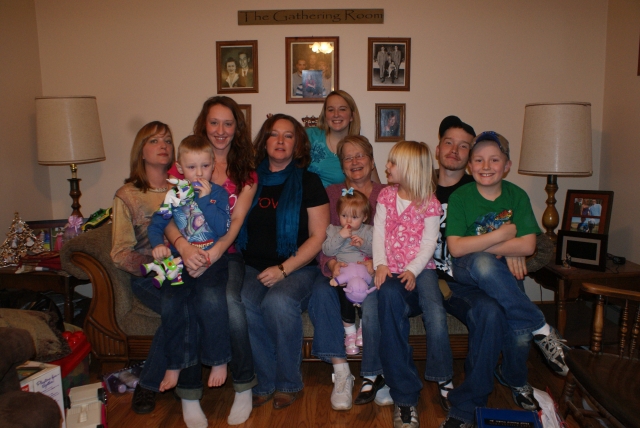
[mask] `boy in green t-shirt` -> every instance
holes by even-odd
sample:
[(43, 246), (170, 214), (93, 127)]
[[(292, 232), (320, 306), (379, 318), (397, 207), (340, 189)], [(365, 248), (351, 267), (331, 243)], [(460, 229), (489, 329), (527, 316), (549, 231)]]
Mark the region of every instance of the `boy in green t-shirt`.
[[(446, 231), (448, 248), (453, 258), (453, 275), (456, 282), (471, 287), (478, 287), (497, 301), (503, 308), (510, 326), (516, 335), (531, 334), (553, 370), (565, 376), (568, 370), (564, 359), (563, 344), (556, 330), (547, 324), (541, 311), (525, 294), (522, 280), (527, 272), (524, 257), (531, 255), (535, 250), (537, 234), (541, 233), (526, 192), (514, 184), (503, 180), (503, 176), (511, 167), (508, 142), (503, 136), (492, 131), (480, 133), (472, 142), (469, 160), (469, 167), (475, 181), (461, 187), (450, 196)], [(495, 374), (501, 382), (511, 387), (517, 403), (525, 408), (529, 397), (516, 397), (522, 394), (522, 388), (531, 387), (519, 376), (509, 376), (498, 366)], [(522, 364), (526, 367), (526, 357)]]

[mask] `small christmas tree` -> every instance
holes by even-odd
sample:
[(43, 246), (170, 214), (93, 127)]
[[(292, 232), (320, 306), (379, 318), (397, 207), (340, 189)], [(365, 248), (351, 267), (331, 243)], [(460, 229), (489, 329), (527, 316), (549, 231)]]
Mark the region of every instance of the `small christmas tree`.
[(5, 240), (0, 249), (0, 268), (19, 264), (20, 258), (28, 254), (37, 254), (44, 251), (42, 240), (35, 236), (30, 228), (20, 217), (18, 212), (15, 212), (12, 224)]

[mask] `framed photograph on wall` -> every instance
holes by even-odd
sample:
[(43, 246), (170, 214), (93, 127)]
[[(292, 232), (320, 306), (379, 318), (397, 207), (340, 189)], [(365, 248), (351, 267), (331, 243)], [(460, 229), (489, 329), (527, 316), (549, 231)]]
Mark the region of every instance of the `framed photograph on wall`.
[(410, 91), (410, 61), (411, 57), (410, 48), (411, 38), (368, 38), (367, 86), (367, 90), (372, 91)]
[(405, 114), (406, 104), (375, 104), (376, 112), (376, 117), (375, 121), (376, 127), (375, 142), (395, 142), (403, 140), (405, 137)]
[(258, 76), (258, 40), (250, 40), (248, 41), (220, 41), (216, 42), (217, 59), (218, 68), (217, 91), (219, 94), (230, 93), (259, 93)]
[(245, 118), (245, 122), (248, 129), (249, 134), (252, 139), (254, 137), (253, 136), (251, 132), (251, 105), (249, 104), (239, 104), (238, 106), (243, 113)]
[(610, 191), (572, 190), (568, 190), (564, 210), (562, 226), (561, 230), (584, 233), (603, 234), (608, 234), (610, 222), (614, 192)]
[(602, 271), (606, 270), (608, 236), (604, 234), (586, 233), (575, 232), (563, 230), (559, 230), (558, 235), (556, 255), (556, 264), (560, 265), (563, 264), (568, 267), (576, 267), (586, 269)]
[(286, 103), (322, 103), (326, 97), (331, 91), (339, 89), (339, 37), (287, 37), (285, 41), (286, 53)]
[(62, 219), (58, 220), (30, 221), (26, 222), (32, 230), (34, 235), (38, 238), (42, 240), (45, 251), (59, 251), (62, 245), (62, 241), (65, 227), (68, 222), (68, 219)]

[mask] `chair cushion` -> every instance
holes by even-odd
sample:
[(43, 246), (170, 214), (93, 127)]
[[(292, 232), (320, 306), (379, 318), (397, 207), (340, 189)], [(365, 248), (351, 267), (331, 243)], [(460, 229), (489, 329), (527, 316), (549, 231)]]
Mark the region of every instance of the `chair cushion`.
[(616, 355), (606, 354), (598, 355), (586, 350), (575, 349), (568, 352), (567, 363), (571, 372), (586, 391), (603, 407), (625, 426), (632, 427), (640, 427), (640, 411), (638, 410), (640, 394), (640, 361), (620, 358)]

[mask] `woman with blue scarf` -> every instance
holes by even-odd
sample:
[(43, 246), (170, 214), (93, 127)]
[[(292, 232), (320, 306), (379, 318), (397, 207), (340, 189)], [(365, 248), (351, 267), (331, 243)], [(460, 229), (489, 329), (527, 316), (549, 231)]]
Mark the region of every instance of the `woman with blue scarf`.
[(286, 407), (293, 403), (303, 386), (300, 368), (303, 336), (301, 314), (307, 307), (315, 278), (320, 275), (315, 258), (320, 251), (329, 223), (329, 201), (320, 178), (307, 170), (310, 160), (310, 143), (303, 127), (296, 119), (282, 113), (269, 118), (263, 125), (254, 143), (256, 153), (258, 180), (257, 192), (239, 235), (237, 247), (242, 250), (246, 265), (242, 296), (246, 309), (250, 340), (259, 385), (253, 388), (253, 407), (259, 407), (273, 398), (273, 407), (277, 409)]

